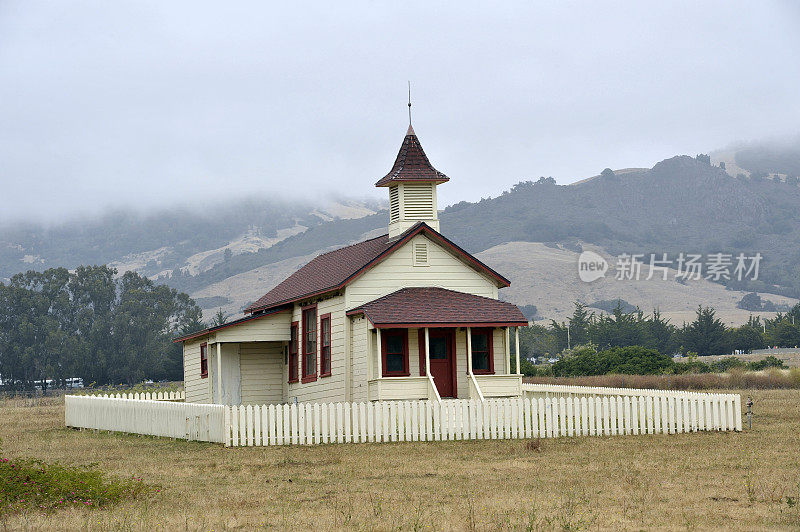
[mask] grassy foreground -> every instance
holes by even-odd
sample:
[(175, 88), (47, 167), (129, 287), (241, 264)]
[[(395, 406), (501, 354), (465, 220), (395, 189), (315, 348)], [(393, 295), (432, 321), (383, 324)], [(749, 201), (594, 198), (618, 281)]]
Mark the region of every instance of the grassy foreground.
[(538, 450), (524, 441), (510, 441), (332, 445), (304, 447), (226, 449), (216, 445), (125, 435), (73, 431), (63, 428), (63, 405), (57, 400), (38, 402), (11, 399), (0, 403), (0, 431), (4, 457), (27, 457), (76, 465), (95, 464), (106, 473), (122, 477), (135, 476), (163, 488), (160, 493), (101, 509), (70, 508), (48, 513), (22, 513), (0, 518), (0, 529), (177, 530), (282, 529), (452, 529), (456, 530), (697, 529), (797, 529), (800, 522), (800, 390), (754, 390), (754, 429), (740, 433), (706, 433), (665, 436), (590, 437), (543, 440)]

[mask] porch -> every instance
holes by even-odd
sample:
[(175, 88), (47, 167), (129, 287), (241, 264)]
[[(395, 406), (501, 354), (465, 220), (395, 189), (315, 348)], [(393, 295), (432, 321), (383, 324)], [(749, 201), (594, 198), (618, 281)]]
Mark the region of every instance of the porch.
[[(348, 311), (348, 316), (364, 315), (368, 322), (367, 355), (368, 399), (374, 401), (425, 399), (440, 401), (444, 398), (485, 400), (490, 398), (520, 397), (522, 393), (522, 376), (519, 370), (519, 327), (529, 324), (516, 305), (494, 299), (437, 287), (404, 288)], [(513, 326), (516, 348), (516, 373), (511, 373), (511, 330)]]
[(180, 338), (184, 345), (184, 377), (185, 399), (187, 403), (220, 404), (227, 405), (280, 403), (285, 401), (284, 363), (286, 346), (290, 339), (290, 327), (291, 313), (285, 308), (260, 315), (247, 317)]
[[(372, 340), (370, 358), (374, 371), (369, 381), (369, 401), (409, 400), (476, 399), (519, 397), (522, 393), (522, 376), (519, 372), (511, 373), (510, 360), (510, 342), (512, 332), (509, 327), (433, 327), (419, 328), (375, 327), (371, 329)], [(514, 329), (514, 340), (518, 346), (518, 331)]]
[[(484, 399), (520, 397), (522, 393), (522, 376), (519, 370), (519, 342), (518, 327), (527, 325), (525, 318), (514, 305), (489, 298), (438, 288), (405, 288), (349, 311), (347, 315), (363, 314), (367, 319), (368, 399), (372, 401), (403, 400)], [(516, 373), (511, 372), (511, 355), (512, 327), (516, 346)]]

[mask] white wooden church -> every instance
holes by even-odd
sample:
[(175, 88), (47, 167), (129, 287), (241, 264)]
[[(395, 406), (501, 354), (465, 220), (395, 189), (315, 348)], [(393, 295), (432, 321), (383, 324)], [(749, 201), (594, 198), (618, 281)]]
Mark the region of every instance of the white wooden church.
[[(261, 404), (314, 401), (323, 402), (458, 398), (475, 399), (521, 396), (522, 376), (511, 372), (510, 343), (519, 341), (517, 328), (528, 323), (517, 306), (498, 300), (498, 290), (511, 282), (438, 232), (437, 187), (450, 179), (431, 165), (410, 125), (391, 171), (375, 184), (388, 189), (390, 203), (388, 233), (317, 256), (245, 309), (245, 318), (178, 338), (183, 345), (185, 398), (188, 403)], [(519, 365), (519, 350), (515, 348), (517, 369)]]

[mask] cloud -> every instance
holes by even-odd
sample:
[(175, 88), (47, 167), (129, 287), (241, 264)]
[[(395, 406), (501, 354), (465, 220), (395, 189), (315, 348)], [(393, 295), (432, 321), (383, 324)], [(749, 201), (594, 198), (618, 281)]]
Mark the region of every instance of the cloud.
[(789, 4), (705, 3), (701, 5), (654, 2), (611, 4), (578, 3), (489, 5), (361, 2), (293, 6), (256, 2), (227, 5), (198, 2), (89, 2), (47, 3), (6, 1), (0, 6), (0, 190), (5, 200), (1, 217), (51, 218), (113, 206), (165, 206), (175, 202), (210, 204), (222, 197), (256, 193), (305, 197), (330, 191), (381, 196), (371, 185), (390, 168), (406, 128), (406, 80), (412, 79), (415, 128), (433, 164), (453, 179), (440, 192), (441, 204), (496, 194), (520, 180), (551, 174), (562, 184), (593, 175), (605, 167), (648, 166), (675, 153), (701, 153), (737, 140), (796, 133), (799, 116), (798, 11)]

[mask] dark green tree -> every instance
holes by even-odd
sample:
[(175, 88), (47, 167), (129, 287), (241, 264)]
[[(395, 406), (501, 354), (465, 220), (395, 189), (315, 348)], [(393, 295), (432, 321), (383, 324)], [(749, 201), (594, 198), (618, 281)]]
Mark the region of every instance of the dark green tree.
[(116, 270), (103, 266), (80, 266), (72, 273), (63, 268), (49, 269), (43, 272), (31, 271), (13, 276), (8, 285), (0, 283), (0, 371), (4, 386), (30, 388), (38, 381), (44, 388), (48, 379), (52, 379), (55, 385), (62, 384), (66, 377), (81, 377), (86, 384), (132, 383), (145, 379), (181, 378), (181, 352), (172, 343), (172, 339), (178, 332), (200, 325), (201, 310), (187, 295), (130, 272), (116, 280)]
[(766, 347), (763, 333), (761, 327), (747, 324), (742, 326), (729, 328), (725, 330), (724, 337), (725, 352), (731, 352), (738, 350), (748, 352), (754, 349), (761, 349)]
[(228, 321), (229, 315), (223, 311), (221, 307), (220, 307), (211, 319), (211, 327), (215, 327), (223, 325)]
[(569, 347), (584, 344), (588, 341), (588, 332), (594, 313), (590, 313), (585, 305), (579, 302), (575, 302), (573, 314), (567, 321), (560, 324), (552, 320), (551, 326), (558, 341), (558, 350), (560, 351)]
[(692, 323), (684, 327), (682, 334), (682, 343), (686, 350), (701, 355), (709, 355), (724, 354), (726, 345), (724, 339), (725, 327), (719, 319), (715, 317), (715, 312), (713, 308), (709, 307), (702, 307), (702, 305), (698, 307), (696, 318)]
[(561, 351), (559, 340), (553, 330), (539, 324), (534, 324), (528, 327), (524, 327), (520, 328), (520, 353), (522, 357), (529, 358), (535, 356), (555, 355)]
[(677, 352), (679, 344), (677, 328), (666, 319), (662, 318), (660, 313), (656, 308), (650, 318), (646, 319), (642, 324), (646, 331), (646, 336), (650, 338), (647, 346), (657, 350), (661, 353), (670, 354)]
[(650, 334), (641, 311), (633, 313), (625, 313), (619, 302), (611, 315), (604, 315), (593, 321), (589, 328), (589, 340), (600, 348), (639, 345), (644, 346), (653, 345), (654, 341)]

